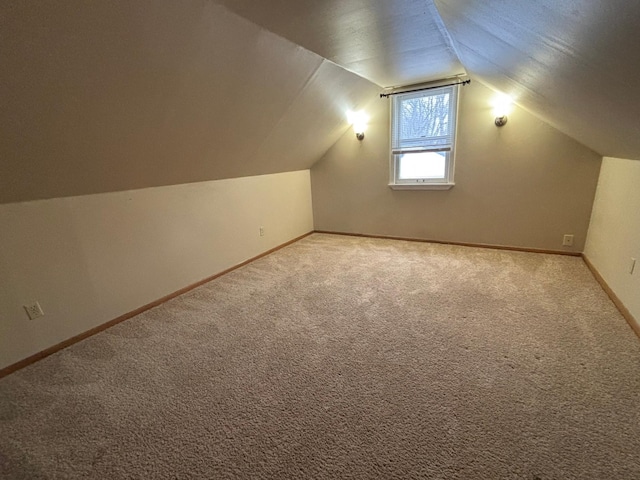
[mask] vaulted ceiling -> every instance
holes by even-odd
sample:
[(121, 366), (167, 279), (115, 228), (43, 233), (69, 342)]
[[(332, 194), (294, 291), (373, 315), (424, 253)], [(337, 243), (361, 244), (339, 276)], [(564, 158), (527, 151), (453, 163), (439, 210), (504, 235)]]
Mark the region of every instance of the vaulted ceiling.
[(411, 84), (455, 75), (465, 71), (472, 77), (514, 98), (515, 102), (602, 155), (640, 159), (640, 91), (637, 87), (640, 73), (640, 2), (624, 0), (405, 0), (326, 0), (274, 0), (267, 2), (248, 0), (218, 0), (225, 6), (256, 23), (384, 87)]
[(348, 129), (346, 111), (365, 107), (380, 91), (375, 85), (316, 54), (278, 36), (212, 2), (199, 0), (131, 0), (43, 2), (18, 0), (0, 1), (0, 132), (0, 203), (124, 190), (307, 169)]
[(446, 30), (432, 0), (276, 0), (266, 1), (244, 0), (216, 0), (221, 4), (251, 21), (308, 49), (381, 86), (400, 86), (432, 80), (464, 73), (464, 69), (453, 49)]
[(347, 130), (346, 110), (362, 108), (375, 100), (381, 87), (415, 84), (463, 73), (513, 97), (516, 103), (603, 155), (640, 159), (640, 91), (635, 87), (640, 70), (640, 3), (626, 0), (393, 0), (180, 0), (70, 0), (63, 2), (38, 2), (34, 0), (2, 0), (0, 6), (0, 203), (307, 169)]
[(601, 154), (607, 156), (640, 159), (640, 42), (640, 2), (623, 0), (520, 0), (507, 2), (500, 0), (434, 0), (461, 61), (471, 75), (498, 90), (510, 94), (518, 103), (560, 130)]

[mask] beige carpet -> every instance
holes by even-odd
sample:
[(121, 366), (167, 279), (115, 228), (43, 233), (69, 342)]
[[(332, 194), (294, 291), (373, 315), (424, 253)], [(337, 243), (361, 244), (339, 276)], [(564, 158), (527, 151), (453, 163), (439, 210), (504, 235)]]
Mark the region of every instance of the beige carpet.
[(366, 479), (640, 479), (640, 343), (579, 258), (316, 234), (18, 372), (0, 380), (0, 477), (4, 479), (137, 478)]

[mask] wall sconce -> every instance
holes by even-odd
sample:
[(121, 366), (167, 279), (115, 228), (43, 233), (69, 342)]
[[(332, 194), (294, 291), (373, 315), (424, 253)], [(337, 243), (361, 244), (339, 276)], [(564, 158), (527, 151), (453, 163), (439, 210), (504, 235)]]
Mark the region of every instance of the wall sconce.
[(347, 115), (349, 122), (352, 126), (357, 139), (360, 141), (364, 139), (366, 129), (369, 117), (363, 110), (355, 112), (349, 111)]
[(493, 113), (495, 118), (495, 122), (494, 122), (497, 127), (502, 127), (507, 123), (508, 119), (508, 115), (511, 111), (513, 102), (512, 98), (506, 95), (500, 95), (493, 100)]

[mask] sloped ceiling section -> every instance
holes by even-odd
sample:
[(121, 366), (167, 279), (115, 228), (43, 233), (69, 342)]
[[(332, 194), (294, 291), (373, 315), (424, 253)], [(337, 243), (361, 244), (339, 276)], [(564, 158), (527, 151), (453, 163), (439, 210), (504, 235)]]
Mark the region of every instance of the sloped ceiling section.
[(273, 0), (267, 1), (245, 0), (215, 0), (240, 15), (306, 48), (383, 87), (407, 85), (465, 73), (451, 45), (444, 27), (432, 0)]
[(379, 91), (378, 87), (309, 51), (267, 31), (212, 2), (197, 0), (175, 2), (170, 0), (31, 2), (13, 0), (0, 3), (0, 88), (2, 92), (0, 116), (0, 203), (122, 190), (307, 169), (347, 130), (346, 110), (363, 108)]
[(461, 60), (470, 74), (495, 89), (511, 95), (522, 106), (602, 155), (635, 159), (640, 159), (640, 92), (638, 80), (640, 76), (640, 56), (637, 49), (640, 44), (640, 2), (621, 0), (596, 1), (590, 0), (547, 0), (506, 2), (502, 0), (434, 0)]

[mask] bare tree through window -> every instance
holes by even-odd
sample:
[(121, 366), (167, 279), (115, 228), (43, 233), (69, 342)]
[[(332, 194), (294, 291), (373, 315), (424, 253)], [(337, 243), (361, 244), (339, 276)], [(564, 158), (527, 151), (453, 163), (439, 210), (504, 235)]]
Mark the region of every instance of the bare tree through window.
[(445, 137), (449, 135), (449, 109), (450, 95), (447, 93), (438, 95), (432, 95), (409, 99), (402, 101), (401, 120), (401, 129), (400, 136), (402, 140), (410, 140), (422, 138)]
[(453, 183), (453, 152), (455, 144), (455, 127), (457, 108), (457, 87), (451, 85), (425, 91), (398, 94), (392, 100), (392, 177), (391, 185), (405, 184), (414, 185), (437, 184), (449, 188)]

